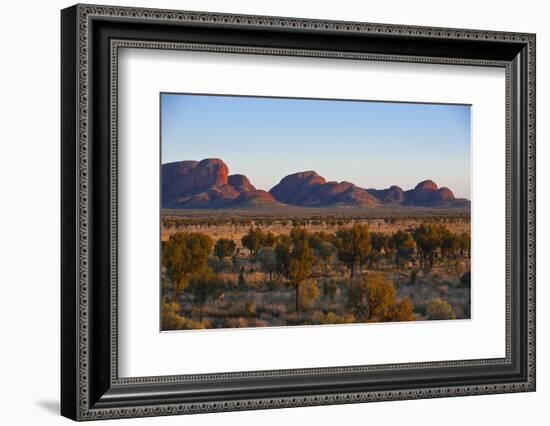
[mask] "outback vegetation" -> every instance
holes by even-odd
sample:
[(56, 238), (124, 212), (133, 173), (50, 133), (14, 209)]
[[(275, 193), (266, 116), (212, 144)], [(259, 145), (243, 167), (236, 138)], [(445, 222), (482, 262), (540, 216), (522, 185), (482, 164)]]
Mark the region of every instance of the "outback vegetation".
[(162, 330), (335, 324), (398, 321), (462, 319), (470, 318), (470, 230), (469, 215), (438, 215), (419, 217), (409, 216), (377, 218), (334, 216), (314, 217), (238, 216), (232, 215), (185, 217), (164, 214), (162, 221)]

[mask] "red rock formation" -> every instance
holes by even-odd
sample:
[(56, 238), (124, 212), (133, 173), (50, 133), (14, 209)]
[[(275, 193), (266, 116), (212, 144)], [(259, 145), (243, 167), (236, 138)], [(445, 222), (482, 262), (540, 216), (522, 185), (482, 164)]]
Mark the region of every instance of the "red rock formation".
[(289, 175), (285, 177), (274, 187), (269, 191), (274, 198), (280, 202), (290, 204), (300, 205), (303, 201), (305, 199), (309, 197), (314, 189), (323, 185), (326, 183), (325, 179), (317, 174), (315, 171), (307, 171)]
[(237, 191), (242, 192), (253, 191), (257, 189), (251, 184), (249, 180), (245, 175), (239, 174), (235, 174), (228, 177), (228, 181), (229, 185), (233, 186)]
[(366, 190), (355, 186), (344, 192), (337, 197), (334, 201), (335, 204), (341, 204), (363, 206), (375, 206), (380, 204), (380, 201)]
[(163, 197), (172, 197), (193, 192), (197, 192), (215, 186), (227, 184), (228, 178), (228, 169), (224, 162), (219, 159), (206, 159), (199, 162), (193, 161), (185, 161), (165, 164), (162, 168), (162, 187)]
[(436, 193), (430, 201), (439, 202), (451, 201), (455, 199), (455, 197), (453, 193), (449, 188), (445, 187), (441, 187)]
[(240, 193), (238, 200), (238, 202), (247, 202), (245, 203), (254, 202), (276, 202), (275, 198), (268, 192), (263, 190), (252, 190), (246, 191)]
[(451, 190), (446, 187), (439, 188), (432, 180), (426, 180), (421, 182), (412, 190), (405, 192), (405, 204), (420, 206), (439, 206), (443, 205), (460, 206), (470, 203), (466, 200), (457, 200)]
[(192, 171), (198, 163), (197, 161), (183, 161), (179, 162), (175, 162), (162, 165), (162, 193), (163, 199), (173, 197), (185, 193), (191, 192), (193, 189)]
[(286, 176), (268, 192), (256, 189), (245, 175), (237, 174), (229, 176), (227, 166), (221, 159), (207, 159), (200, 161), (184, 161), (165, 164), (162, 167), (162, 192), (163, 208), (211, 208), (244, 207), (260, 204), (278, 206), (282, 203), (305, 207), (346, 206), (378, 206), (384, 204), (404, 204), (412, 206), (433, 206), (468, 207), (470, 201), (455, 198), (451, 190), (445, 187), (440, 188), (431, 180), (422, 181), (414, 189), (406, 191), (395, 185), (382, 190), (360, 188), (349, 182), (328, 182), (314, 171), (299, 172)]
[(312, 207), (316, 206), (320, 207), (339, 204), (362, 205), (375, 205), (380, 204), (378, 200), (364, 189), (360, 188), (349, 182), (327, 182), (324, 178), (313, 171), (308, 171), (292, 174), (282, 179), (281, 182), (270, 190), (275, 199), (281, 202), (294, 205)]
[(419, 183), (410, 194), (406, 203), (415, 205), (419, 204), (423, 204), (429, 202), (434, 195), (438, 189), (437, 185), (431, 180), (426, 180)]
[(228, 183), (228, 167), (221, 159), (206, 159), (199, 162), (193, 170), (193, 185), (195, 189), (204, 188), (223, 185)]
[(163, 207), (170, 208), (217, 208), (234, 207), (242, 203), (248, 204), (257, 202), (270, 203), (276, 203), (275, 199), (268, 192), (256, 190), (245, 175), (228, 175), (228, 167), (221, 159), (206, 159), (199, 162), (193, 161), (184, 161), (162, 165), (162, 191)]
[(402, 203), (405, 199), (404, 191), (401, 187), (394, 185), (386, 189), (380, 190), (372, 189), (368, 189), (368, 192), (375, 196), (377, 198), (384, 203)]

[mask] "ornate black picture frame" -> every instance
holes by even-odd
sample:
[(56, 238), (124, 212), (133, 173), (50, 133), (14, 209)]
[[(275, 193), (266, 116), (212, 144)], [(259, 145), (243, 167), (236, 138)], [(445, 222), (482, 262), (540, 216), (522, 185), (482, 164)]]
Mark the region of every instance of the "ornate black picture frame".
[[(61, 299), (62, 339), (61, 414), (75, 420), (84, 420), (364, 402), (529, 391), (535, 391), (535, 35), (531, 34), (301, 19), (83, 5), (76, 5), (61, 11), (62, 97), (62, 279)], [(174, 376), (119, 378), (117, 362), (117, 127), (117, 52), (120, 47), (209, 51), (282, 56), (294, 56), (502, 67), (506, 70), (507, 180), (506, 246), (506, 354), (505, 358), (421, 363), (354, 366), (328, 366), (324, 368)]]

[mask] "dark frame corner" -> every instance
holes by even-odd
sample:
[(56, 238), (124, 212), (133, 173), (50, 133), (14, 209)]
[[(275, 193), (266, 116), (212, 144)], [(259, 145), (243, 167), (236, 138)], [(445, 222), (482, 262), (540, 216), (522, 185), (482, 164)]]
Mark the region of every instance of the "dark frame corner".
[[(84, 5), (77, 5), (61, 11), (61, 130), (62, 194), (61, 371), (61, 414), (75, 420), (84, 420), (330, 404), (528, 391), (535, 391), (535, 52), (536, 36), (532, 34), (302, 19)], [(116, 52), (118, 47), (191, 48), (198, 45), (203, 49), (214, 45), (232, 52), (379, 60), (495, 66), (507, 68), (507, 270), (509, 314), (507, 357), (500, 359), (390, 365), (373, 368), (364, 366), (240, 373), (237, 387), (234, 374), (120, 379), (117, 372), (116, 280), (113, 276), (113, 254), (116, 250), (116, 221), (112, 215), (116, 197), (116, 148), (113, 144), (113, 131), (116, 139), (116, 95)]]

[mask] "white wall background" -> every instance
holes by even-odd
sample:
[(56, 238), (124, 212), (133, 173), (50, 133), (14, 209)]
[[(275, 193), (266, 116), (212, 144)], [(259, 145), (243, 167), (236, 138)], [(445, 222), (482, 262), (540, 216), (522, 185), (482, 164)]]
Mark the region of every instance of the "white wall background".
[[(0, 87), (0, 180), (1, 184), (0, 231), (0, 323), (3, 338), (0, 344), (0, 395), (2, 424), (69, 424), (68, 420), (58, 416), (59, 394), (59, 203), (59, 31), (59, 9), (73, 4), (66, 1), (53, 0), (46, 2), (31, 1), (11, 2), (2, 5)], [(345, 0), (325, 2), (321, 1), (271, 0), (261, 2), (249, 0), (150, 0), (114, 1), (103, 0), (102, 4), (111, 4), (252, 14), (259, 14), (420, 25), (533, 32), (537, 33), (538, 162), (538, 295), (538, 391), (534, 393), (413, 401), (201, 415), (196, 416), (108, 421), (102, 424), (128, 424), (249, 425), (311, 424), (324, 425), (351, 423), (464, 426), (489, 420), (494, 425), (543, 424), (548, 417), (547, 405), (550, 400), (550, 358), (548, 345), (550, 338), (549, 292), (546, 287), (550, 274), (550, 227), (544, 219), (550, 217), (550, 201), (545, 189), (550, 183), (550, 170), (545, 166), (550, 160), (550, 151), (546, 143), (550, 126), (544, 121), (550, 114), (548, 79), (550, 72), (550, 35), (544, 1), (536, 0), (512, 1), (506, 0), (445, 2), (428, 0), (372, 2)]]

